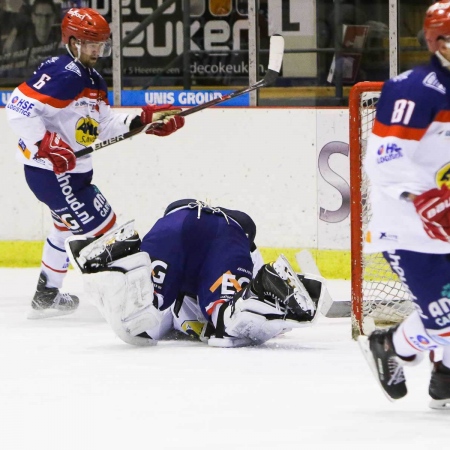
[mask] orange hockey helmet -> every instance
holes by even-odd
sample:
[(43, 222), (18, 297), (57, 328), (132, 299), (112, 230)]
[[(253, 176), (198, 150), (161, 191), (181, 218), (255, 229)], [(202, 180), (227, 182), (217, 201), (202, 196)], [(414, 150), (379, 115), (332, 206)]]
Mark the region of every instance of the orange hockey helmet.
[(71, 8), (65, 15), (62, 21), (61, 27), (62, 33), (62, 41), (65, 45), (69, 43), (69, 38), (73, 35), (76, 39), (98, 42), (106, 42), (110, 37), (111, 31), (108, 23), (102, 15), (92, 8)]
[(442, 37), (450, 37), (450, 0), (439, 1), (429, 7), (426, 13), (423, 27), (424, 31), (424, 35), (430, 52), (436, 52), (438, 48), (437, 40)]

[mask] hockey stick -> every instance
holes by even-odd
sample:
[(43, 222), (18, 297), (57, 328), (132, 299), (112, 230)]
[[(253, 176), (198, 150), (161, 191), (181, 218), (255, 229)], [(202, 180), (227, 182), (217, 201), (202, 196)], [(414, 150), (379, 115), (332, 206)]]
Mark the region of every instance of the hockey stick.
[[(283, 58), (284, 48), (284, 40), (282, 36), (278, 35), (273, 35), (270, 39), (269, 62), (268, 69), (264, 78), (251, 86), (241, 89), (180, 112), (176, 115), (184, 117), (242, 95), (263, 87), (271, 86), (276, 80), (280, 71)], [(130, 138), (138, 134), (146, 132), (150, 129), (160, 127), (162, 124), (161, 120), (141, 126), (123, 134), (94, 144), (79, 151), (75, 152), (77, 158), (84, 156), (98, 150)]]

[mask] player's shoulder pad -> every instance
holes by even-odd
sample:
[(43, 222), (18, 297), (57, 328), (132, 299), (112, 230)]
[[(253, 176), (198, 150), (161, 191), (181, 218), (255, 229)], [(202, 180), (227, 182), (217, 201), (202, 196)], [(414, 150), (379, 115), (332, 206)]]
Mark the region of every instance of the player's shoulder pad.
[(44, 73), (55, 76), (65, 76), (72, 75), (70, 76), (81, 78), (82, 76), (81, 69), (76, 63), (73, 58), (68, 55), (64, 55), (60, 56), (54, 57), (49, 58), (40, 64), (35, 74), (36, 75), (42, 73)]
[(442, 72), (442, 68), (428, 64), (403, 73), (385, 82), (380, 99), (377, 106), (377, 121), (386, 125), (390, 125), (393, 112), (397, 108), (398, 102), (410, 102), (411, 105), (417, 105), (413, 110), (411, 118), (406, 126), (411, 128), (426, 129), (434, 119), (437, 113), (440, 111), (449, 109), (446, 93), (450, 87), (450, 71), (448, 76)]
[(415, 68), (402, 73), (386, 82), (383, 88), (384, 93), (388, 92), (390, 98), (403, 98), (417, 102), (423, 100), (426, 102), (435, 101), (439, 102), (444, 100), (448, 89), (450, 86), (450, 74), (443, 73), (443, 68), (432, 64), (427, 64)]
[(39, 95), (43, 95), (55, 100), (68, 101), (78, 96), (83, 90), (85, 86), (85, 77), (77, 64), (68, 54), (63, 56), (50, 58), (43, 62), (26, 83), (31, 89), (36, 91)]

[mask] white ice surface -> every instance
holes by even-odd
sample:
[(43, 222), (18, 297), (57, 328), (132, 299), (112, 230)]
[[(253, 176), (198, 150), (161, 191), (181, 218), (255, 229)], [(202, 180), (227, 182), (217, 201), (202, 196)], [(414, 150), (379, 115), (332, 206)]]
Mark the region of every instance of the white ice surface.
[(82, 304), (74, 315), (38, 321), (27, 320), (26, 316), (38, 276), (38, 269), (0, 269), (0, 450), (38, 449), (85, 450), (121, 449), (125, 450), (194, 449), (228, 450), (243, 449), (403, 449), (446, 448), (450, 441), (450, 413), (428, 409), (428, 391), (429, 368), (427, 362), (406, 371), (410, 393), (402, 400), (390, 404), (376, 384), (356, 343), (350, 339), (350, 319), (321, 319), (315, 327), (297, 330), (257, 348), (229, 349), (210, 348), (201, 343), (182, 340), (160, 342), (156, 347), (137, 348), (126, 345), (115, 336), (83, 293), (80, 276), (71, 270), (65, 282), (65, 290), (80, 296)]

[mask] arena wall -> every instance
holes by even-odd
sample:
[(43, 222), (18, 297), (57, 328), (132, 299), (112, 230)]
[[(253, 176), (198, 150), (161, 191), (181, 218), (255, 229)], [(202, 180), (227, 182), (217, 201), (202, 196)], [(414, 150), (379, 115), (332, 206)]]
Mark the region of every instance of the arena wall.
[[(109, 201), (121, 222), (134, 218), (139, 231), (144, 234), (163, 212), (169, 202), (182, 198), (195, 198), (210, 200), (212, 204), (244, 210), (254, 218), (258, 228), (257, 243), (264, 247), (296, 247), (326, 249), (349, 249), (349, 209), (348, 108), (210, 108), (186, 118), (186, 126), (174, 135), (164, 138), (142, 135), (100, 150), (94, 153), (94, 182)], [(22, 165), (15, 160), (17, 138), (6, 123), (6, 111), (1, 107), (0, 116), (2, 142), (0, 156), (1, 172), (0, 183), (2, 218), (0, 228), (0, 240), (43, 240), (51, 223), (47, 208), (39, 203), (28, 189), (24, 179)], [(139, 112), (139, 108), (117, 108), (118, 111)]]

